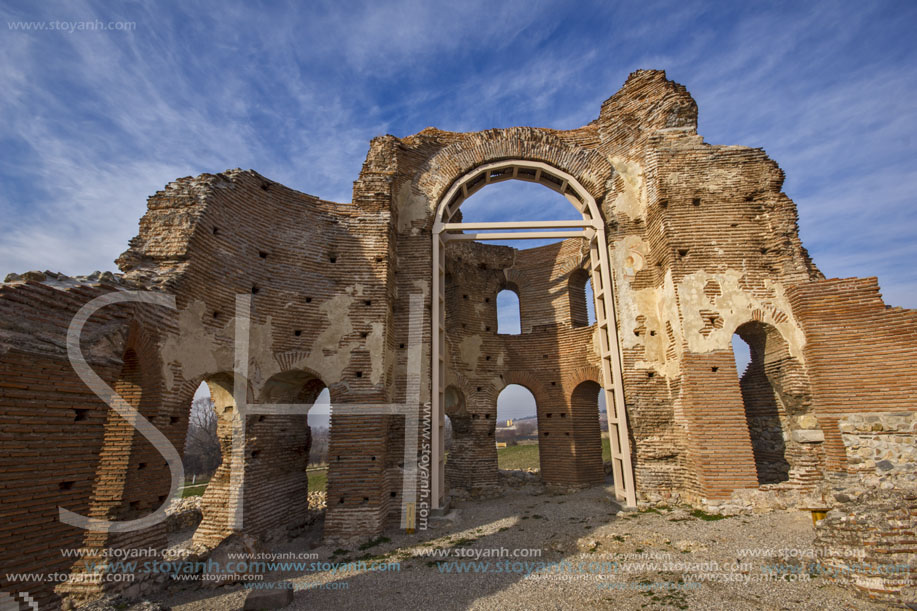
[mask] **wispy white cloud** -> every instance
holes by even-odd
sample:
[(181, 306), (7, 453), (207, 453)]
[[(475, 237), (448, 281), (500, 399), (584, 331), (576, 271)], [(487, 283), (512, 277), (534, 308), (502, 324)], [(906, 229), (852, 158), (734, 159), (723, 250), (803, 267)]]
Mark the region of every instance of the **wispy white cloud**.
[[(787, 173), (786, 191), (799, 204), (802, 238), (826, 273), (840, 276), (877, 274), (890, 302), (917, 307), (917, 280), (909, 262), (917, 256), (914, 159), (917, 146), (917, 51), (905, 25), (917, 15), (910, 3), (745, 5), (717, 6), (684, 2), (580, 3), (439, 3), (422, 1), (289, 3), (285, 6), (142, 4), (109, 5), (83, 0), (75, 3), (9, 4), (0, 9), (0, 20), (120, 19), (137, 21), (135, 32), (33, 33), (6, 31), (0, 39), (0, 110), (5, 120), (0, 126), (0, 213), (6, 221), (0, 233), (0, 266), (6, 271), (51, 267), (71, 274), (107, 267), (134, 233), (147, 196), (178, 176), (247, 166), (295, 188), (333, 200), (348, 200), (371, 137), (388, 132), (403, 136), (431, 125), (461, 131), (520, 125), (572, 128), (590, 121), (632, 69), (658, 67), (689, 87), (700, 107), (700, 131), (710, 142), (764, 147)], [(552, 193), (518, 198), (490, 190), (481, 213), (552, 217), (569, 211)]]

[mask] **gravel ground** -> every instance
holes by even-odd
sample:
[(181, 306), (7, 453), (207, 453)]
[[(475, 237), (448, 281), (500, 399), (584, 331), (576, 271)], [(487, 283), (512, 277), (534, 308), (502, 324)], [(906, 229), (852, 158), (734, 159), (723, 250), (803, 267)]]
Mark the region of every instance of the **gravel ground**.
[[(360, 549), (343, 550), (320, 545), (314, 534), (262, 551), (274, 553), (318, 553), (318, 561), (339, 562), (356, 561), (401, 563), (398, 571), (345, 570), (267, 575), (267, 582), (283, 580), (294, 588), (294, 600), (288, 609), (711, 609), (715, 610), (756, 609), (885, 609), (902, 607), (869, 601), (817, 574), (796, 558), (785, 559), (778, 550), (811, 550), (814, 532), (809, 514), (797, 511), (712, 520), (692, 515), (689, 509), (667, 508), (624, 514), (603, 486), (564, 496), (546, 493), (540, 485), (533, 484), (509, 489), (498, 499), (460, 501), (445, 518), (432, 521), (429, 529), (410, 536), (393, 530), (385, 539)], [(152, 600), (177, 611), (241, 609), (248, 591), (241, 585), (206, 588), (177, 583)], [(765, 567), (773, 567), (784, 575), (764, 581)], [(504, 549), (517, 557), (487, 557)], [(437, 548), (448, 557), (424, 556)], [(758, 556), (742, 556), (747, 548)], [(478, 554), (478, 559), (459, 555)]]

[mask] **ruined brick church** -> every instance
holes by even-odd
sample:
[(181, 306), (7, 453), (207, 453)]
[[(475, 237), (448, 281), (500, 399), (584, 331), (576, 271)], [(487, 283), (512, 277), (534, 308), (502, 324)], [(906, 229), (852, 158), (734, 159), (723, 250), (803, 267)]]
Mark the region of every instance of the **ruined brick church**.
[[(461, 134), (429, 128), (409, 137), (374, 138), (348, 203), (329, 202), (291, 189), (247, 169), (177, 179), (151, 197), (137, 235), (117, 260), (121, 273), (72, 278), (46, 273), (11, 274), (0, 288), (0, 563), (5, 571), (81, 571), (80, 561), (60, 556), (62, 547), (166, 547), (162, 523), (129, 532), (85, 530), (60, 521), (60, 508), (88, 518), (122, 521), (148, 516), (168, 501), (171, 479), (168, 457), (100, 397), (74, 369), (67, 333), (79, 311), (101, 296), (137, 291), (174, 297), (174, 306), (117, 298), (90, 313), (77, 349), (94, 373), (178, 449), (183, 448), (192, 396), (203, 381), (209, 386), (217, 412), (224, 460), (204, 496), (204, 518), (193, 539), (211, 549), (237, 530), (233, 507), (244, 509), (244, 532), (255, 538), (281, 537), (301, 526), (306, 513), (310, 432), (305, 413), (280, 410), (245, 416), (244, 439), (237, 438), (239, 388), (251, 405), (309, 405), (327, 387), (332, 405), (325, 538), (336, 540), (364, 538), (404, 525), (406, 435), (425, 435), (401, 414), (371, 407), (402, 404), (433, 420), (417, 490), (428, 491), (430, 512), (460, 492), (470, 499), (499, 490), (495, 433), (497, 395), (509, 384), (523, 385), (536, 399), (542, 481), (561, 490), (605, 482), (597, 399), (606, 397), (615, 496), (621, 506), (673, 498), (711, 511), (740, 499), (809, 499), (830, 474), (854, 472), (882, 477), (913, 469), (913, 452), (888, 469), (850, 452), (847, 436), (861, 432), (857, 418), (873, 423), (917, 413), (917, 311), (886, 307), (875, 278), (825, 279), (799, 241), (796, 206), (781, 190), (784, 174), (762, 149), (706, 144), (697, 132), (697, 106), (687, 90), (658, 71), (638, 71), (602, 105), (597, 119), (570, 131), (520, 127)], [(460, 207), (475, 192), (506, 179), (537, 183), (564, 196), (582, 220), (463, 223)], [(28, 589), (49, 609), (67, 597), (91, 597), (100, 584), (55, 589), (49, 584), (11, 584), (0, 580), (3, 590)], [(521, 334), (498, 334), (496, 294), (507, 289), (519, 295)], [(526, 250), (489, 244), (488, 240), (526, 236), (563, 240)], [(751, 363), (737, 372), (732, 347), (734, 333), (750, 344)], [(912, 418), (885, 441), (914, 447)], [(442, 427), (447, 416), (453, 429), (452, 449), (444, 465)], [(237, 359), (240, 328), (249, 346), (242, 380)], [(591, 281), (596, 322), (588, 323), (585, 287)], [(234, 488), (231, 452), (246, 482)], [(418, 521), (423, 498), (406, 507)], [(239, 326), (240, 302), (251, 320)]]

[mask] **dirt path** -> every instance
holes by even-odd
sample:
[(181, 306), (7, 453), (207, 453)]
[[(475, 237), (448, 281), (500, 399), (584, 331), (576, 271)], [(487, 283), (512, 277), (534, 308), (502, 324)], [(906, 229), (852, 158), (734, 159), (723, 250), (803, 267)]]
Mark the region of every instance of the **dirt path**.
[[(292, 572), (270, 576), (267, 581), (282, 579), (294, 589), (294, 602), (288, 609), (662, 609), (884, 609), (893, 607), (861, 599), (799, 560), (799, 555), (812, 555), (813, 529), (809, 515), (798, 511), (708, 521), (683, 509), (661, 509), (638, 513), (622, 513), (602, 487), (566, 495), (549, 495), (538, 485), (526, 485), (493, 500), (460, 502), (448, 519), (435, 521), (435, 528), (410, 536), (394, 532), (362, 550), (337, 550), (304, 538), (267, 550), (273, 553), (318, 553), (318, 561), (337, 563), (364, 561), (364, 570)], [(177, 584), (155, 600), (178, 611), (241, 609), (248, 591), (240, 585), (209, 589)], [(386, 563), (390, 570), (376, 571), (368, 569), (372, 562)]]

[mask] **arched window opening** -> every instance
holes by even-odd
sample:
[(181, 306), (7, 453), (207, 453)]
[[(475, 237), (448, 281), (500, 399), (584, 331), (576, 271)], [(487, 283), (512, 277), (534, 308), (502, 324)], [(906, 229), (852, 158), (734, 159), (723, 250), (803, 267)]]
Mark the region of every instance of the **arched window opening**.
[(521, 307), (519, 298), (516, 292), (510, 289), (504, 289), (499, 292), (497, 296), (497, 332), (500, 334), (521, 334)]
[(596, 322), (594, 296), (591, 279), (587, 270), (582, 267), (569, 274), (568, 289), (571, 325), (575, 327), (590, 326)]
[(309, 491), (325, 490), (327, 476), (321, 478), (322, 474), (315, 471), (322, 471), (326, 473), (328, 466), (328, 451), (330, 436), (331, 416), (330, 393), (327, 388), (323, 388), (314, 401), (308, 415), (308, 424), (310, 428), (312, 437), (308, 467), (310, 475)]
[(751, 322), (740, 326), (733, 337), (733, 348), (741, 393), (749, 431), (759, 485), (773, 484), (789, 480), (789, 464), (786, 458), (786, 451), (778, 397), (767, 372), (768, 353), (774, 354), (778, 343), (784, 343), (776, 330), (760, 322)]
[(605, 470), (603, 464), (604, 447), (608, 442), (607, 436), (602, 433), (607, 430), (607, 417), (603, 410), (604, 404), (604, 394), (599, 384), (594, 381), (583, 381), (573, 391), (570, 398), (572, 425), (572, 436), (574, 441), (573, 458), (575, 465), (575, 476), (578, 484), (586, 485), (601, 484), (605, 478)]
[(597, 391), (597, 402), (599, 414), (599, 424), (602, 447), (602, 459), (605, 472), (611, 474), (611, 451), (608, 424), (608, 412), (606, 402), (605, 391), (600, 386)]
[(207, 382), (201, 382), (194, 395), (189, 414), (187, 431), (183, 456), (183, 464), (186, 479), (182, 493), (182, 497), (203, 495), (208, 482), (222, 462), (222, 454), (217, 429), (218, 418)]
[(464, 394), (459, 388), (449, 385), (444, 392), (444, 402), (445, 422), (444, 426), (445, 480), (447, 490), (458, 488), (469, 490), (475, 486), (475, 466), (476, 456), (475, 439), (472, 433), (472, 419), (468, 411)]
[(533, 394), (525, 387), (511, 383), (499, 394), (497, 402), (497, 418), (495, 436), (498, 458), (498, 468), (506, 470), (521, 470), (533, 473), (540, 472), (539, 443), (539, 432), (536, 401)]

